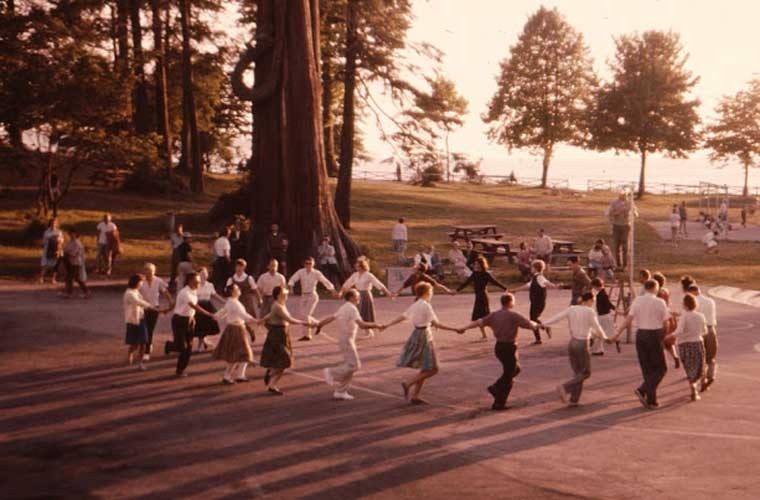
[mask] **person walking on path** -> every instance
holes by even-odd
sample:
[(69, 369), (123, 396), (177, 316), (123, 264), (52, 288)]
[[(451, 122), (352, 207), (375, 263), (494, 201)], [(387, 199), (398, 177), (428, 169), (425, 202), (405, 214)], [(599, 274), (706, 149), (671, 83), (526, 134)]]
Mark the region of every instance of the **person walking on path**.
[(687, 224), (688, 220), (687, 210), (685, 201), (682, 201), (678, 208), (679, 216), (679, 230), (684, 236), (688, 236)]
[(502, 307), (499, 311), (494, 312), (483, 318), (472, 322), (460, 330), (462, 334), (466, 329), (477, 327), (490, 327), (496, 340), (493, 353), (502, 365), (502, 375), (491, 385), (487, 389), (494, 399), (491, 410), (502, 410), (507, 409), (506, 403), (513, 386), (513, 380), (519, 373), (521, 369), (518, 360), (517, 341), (518, 328), (530, 329), (534, 331), (540, 326), (513, 310), (515, 303), (515, 295), (506, 292), (500, 299)]
[(405, 320), (409, 320), (414, 325), (414, 329), (402, 350), (397, 366), (411, 368), (420, 370), (418, 374), (401, 384), (405, 398), (413, 405), (428, 404), (420, 396), (425, 381), (437, 374), (440, 369), (433, 338), (432, 327), (459, 333), (462, 331), (441, 323), (433, 309), (430, 302), (433, 296), (433, 287), (428, 283), (419, 283), (415, 288), (415, 295), (417, 299), (404, 313), (389, 323), (384, 325), (381, 329), (386, 329)]
[(260, 316), (263, 317), (268, 314), (275, 299), (273, 295), (273, 290), (278, 287), (283, 288), (287, 288), (287, 283), (284, 275), (278, 272), (279, 266), (279, 261), (275, 258), (271, 258), (268, 264), (267, 271), (260, 275), (256, 283), (257, 287), (262, 298)]
[(636, 325), (636, 348), (643, 379), (641, 385), (635, 389), (635, 393), (642, 405), (649, 409), (660, 407), (657, 397), (657, 388), (667, 372), (667, 367), (662, 343), (663, 331), (670, 316), (670, 312), (664, 301), (657, 297), (658, 283), (650, 279), (644, 284), (645, 294), (635, 298), (630, 308), (628, 316), (618, 328), (615, 336), (612, 340), (617, 342), (624, 331), (632, 325)]
[(151, 304), (151, 308), (145, 310), (145, 320), (148, 333), (148, 340), (143, 358), (144, 363), (149, 361), (152, 350), (153, 338), (159, 315), (160, 299), (162, 295), (172, 309), (174, 302), (165, 281), (156, 275), (156, 268), (154, 264), (147, 262), (144, 266), (144, 279), (139, 289), (142, 298)]
[[(351, 288), (356, 288), (360, 295), (359, 309), (361, 314), (362, 320), (366, 322), (375, 322), (375, 310), (372, 292), (373, 288), (377, 288), (387, 296), (393, 299), (395, 296), (385, 285), (370, 272), (370, 260), (365, 256), (361, 256), (356, 260), (355, 267), (356, 271), (345, 281), (340, 290), (339, 294), (342, 295)], [(374, 337), (374, 329), (367, 329), (369, 339)]]
[(58, 221), (55, 217), (48, 222), (48, 226), (43, 235), (42, 244), (41, 269), (39, 283), (43, 285), (46, 271), (51, 270), (51, 284), (57, 284), (57, 274), (63, 254), (63, 249), (64, 237), (58, 225)]
[[(663, 347), (670, 355), (673, 358), (675, 370), (680, 368), (681, 361), (675, 346), (675, 342), (671, 339), (667, 340), (664, 339), (675, 330), (677, 326), (677, 322), (675, 315), (671, 314), (667, 321), (666, 326), (663, 332)], [(665, 287), (666, 283), (666, 277), (661, 272), (656, 272), (652, 274), (652, 279), (658, 282), (658, 290), (657, 297), (665, 301), (666, 305), (670, 308), (670, 291)]]
[[(592, 290), (595, 295), (595, 309), (597, 313), (599, 323), (607, 336), (612, 337), (615, 333), (615, 327), (614, 312), (616, 308), (611, 302), (608, 294), (606, 290), (604, 281), (600, 278), (594, 278), (591, 282)], [(604, 342), (594, 339), (593, 344), (592, 355), (600, 356), (604, 355)]]
[(607, 215), (611, 224), (613, 240), (612, 248), (617, 268), (624, 269), (628, 266), (628, 242), (631, 226), (631, 222), (630, 218), (631, 212), (631, 202), (628, 198), (628, 193), (621, 191), (615, 200), (610, 203), (607, 210)]
[(392, 238), (392, 249), (397, 255), (399, 263), (403, 263), (406, 259), (405, 253), (407, 248), (408, 238), (408, 229), (402, 216), (393, 227), (391, 236)]
[(671, 242), (673, 247), (677, 247), (678, 243), (677, 241), (680, 225), (681, 218), (678, 209), (677, 205), (673, 205), (669, 218), (670, 227), (671, 231)]
[[(531, 280), (514, 291), (528, 290), (530, 306), (529, 313), (529, 319), (540, 326), (542, 324), (540, 317), (546, 307), (547, 291), (550, 288), (555, 289), (559, 288), (559, 285), (552, 283), (545, 277), (544, 273), (546, 265), (544, 261), (540, 259), (536, 259), (531, 263), (532, 273)], [(534, 328), (534, 335), (535, 339), (532, 345), (541, 345), (542, 343), (539, 328)], [(548, 337), (551, 338), (551, 327), (544, 327)]]
[(591, 374), (591, 361), (589, 345), (589, 341), (592, 335), (598, 341), (610, 342), (599, 322), (594, 308), (594, 295), (590, 292), (585, 292), (580, 296), (580, 305), (573, 305), (544, 322), (545, 325), (550, 325), (567, 318), (570, 331), (570, 340), (568, 346), (568, 353), (570, 362), (574, 375), (571, 379), (557, 387), (561, 400), (571, 406), (578, 406), (584, 382)]
[(90, 298), (90, 293), (86, 284), (86, 271), (83, 270), (85, 251), (84, 247), (80, 240), (77, 230), (73, 229), (69, 229), (69, 240), (63, 249), (63, 258), (66, 274), (66, 280), (65, 297), (70, 299), (73, 295), (73, 283), (76, 281), (81, 290), (83, 298)]
[(231, 231), (229, 226), (225, 226), (218, 232), (218, 237), (213, 244), (213, 253), (212, 282), (218, 292), (222, 292), (231, 273), (231, 248), (230, 237)]
[(196, 322), (196, 313), (212, 316), (212, 314), (198, 305), (198, 297), (197, 292), (200, 282), (198, 275), (194, 273), (189, 273), (186, 278), (186, 285), (178, 292), (171, 322), (173, 334), (173, 342), (167, 342), (165, 346), (165, 354), (176, 350), (179, 354), (176, 369), (176, 377), (187, 377), (186, 369), (192, 354), (192, 343)]
[[(323, 273), (314, 268), (315, 260), (311, 257), (307, 257), (304, 262), (304, 267), (300, 269), (292, 275), (288, 282), (288, 287), (293, 288), (296, 283), (300, 283), (301, 293), (296, 315), (300, 319), (307, 321), (311, 318), (314, 313), (319, 302), (319, 296), (317, 292), (317, 287), (320, 283), (336, 297), (338, 296), (332, 283), (325, 277)], [(303, 335), (298, 339), (301, 341), (310, 341), (312, 338), (312, 328), (307, 326), (303, 328)]]
[(578, 304), (582, 295), (591, 290), (591, 281), (588, 275), (582, 266), (577, 256), (570, 256), (567, 261), (568, 264), (572, 273), (571, 284), (571, 298), (570, 305)]
[[(456, 290), (458, 293), (472, 283), (475, 295), (475, 300), (471, 317), (471, 321), (475, 321), (487, 316), (490, 312), (490, 308), (487, 287), (491, 284), (507, 292), (507, 287), (493, 277), (489, 271), (489, 267), (485, 258), (481, 256), (475, 260), (473, 272)], [(487, 340), (485, 329), (480, 327), (481, 336), (483, 341)]]
[(691, 392), (691, 400), (696, 401), (701, 398), (696, 384), (703, 381), (705, 370), (705, 349), (703, 337), (707, 332), (706, 318), (702, 313), (695, 311), (698, 307), (696, 298), (690, 294), (686, 294), (683, 299), (684, 312), (680, 317), (675, 331), (665, 337), (666, 341), (678, 341), (678, 347)]
[(717, 327), (717, 313), (715, 300), (701, 293), (701, 289), (694, 283), (688, 287), (688, 292), (696, 297), (697, 305), (698, 310), (703, 314), (706, 320), (706, 332), (704, 336), (705, 357), (705, 361), (707, 368), (704, 374), (700, 388), (700, 392), (704, 392), (714, 383), (717, 372), (717, 362), (716, 360), (718, 348)]
[(255, 318), (249, 314), (239, 300), (241, 293), (240, 288), (234, 284), (230, 287), (230, 295), (222, 308), (214, 314), (214, 320), (226, 322), (226, 326), (213, 353), (214, 359), (225, 361), (227, 365), (222, 380), (223, 384), (231, 385), (250, 381), (246, 377), (247, 364), (253, 362), (253, 355), (252, 344), (248, 328), (255, 324)]
[[(215, 299), (224, 305), (225, 299), (216, 293), (216, 289), (213, 283), (208, 280), (208, 271), (206, 267), (200, 267), (198, 274), (200, 281), (197, 291), (198, 301), (198, 305), (210, 313), (214, 314), (218, 311), (213, 303), (213, 299)], [(205, 337), (219, 334), (221, 330), (219, 324), (213, 316), (200, 315), (196, 319), (196, 323), (193, 336), (198, 338), (196, 352), (200, 352), (207, 349), (208, 347), (205, 341)]]
[(104, 213), (102, 221), (98, 223), (96, 229), (98, 234), (97, 239), (96, 270), (100, 273), (104, 273), (110, 276), (110, 271), (112, 267), (112, 258), (109, 248), (109, 234), (117, 230), (117, 226), (112, 221), (112, 217), (110, 213)]
[(144, 299), (139, 291), (143, 281), (143, 275), (136, 274), (129, 277), (127, 289), (123, 296), (123, 303), (126, 327), (126, 333), (125, 342), (128, 346), (128, 365), (134, 364), (134, 355), (137, 350), (140, 371), (146, 369), (143, 361), (143, 357), (146, 346), (149, 342), (148, 332), (145, 319), (145, 310), (153, 310), (153, 305)]
[(262, 367), (267, 369), (264, 379), (265, 384), (269, 393), (279, 396), (285, 394), (278, 388), (278, 383), (287, 368), (292, 367), (294, 359), (289, 332), (289, 324), (294, 324), (315, 326), (316, 322), (309, 321), (303, 321), (292, 317), (288, 311), (286, 304), (289, 292), (285, 287), (276, 286), (272, 291), (273, 302), (269, 313), (260, 319), (258, 323), (265, 324), (268, 331), (266, 339), (262, 349), (260, 363)]
[(416, 285), (421, 282), (426, 282), (430, 284), (435, 288), (439, 288), (449, 294), (455, 294), (455, 292), (439, 282), (427, 273), (428, 267), (425, 263), (420, 263), (415, 268), (415, 270), (394, 293), (397, 297), (404, 289), (409, 288), (413, 291)]
[(359, 293), (353, 288), (344, 293), (345, 303), (338, 309), (336, 313), (321, 320), (317, 327), (317, 332), (335, 320), (338, 327), (338, 338), (337, 342), (342, 356), (342, 363), (337, 366), (324, 368), (324, 377), (328, 385), (336, 387), (332, 397), (337, 400), (353, 400), (354, 396), (348, 392), (354, 374), (361, 368), (361, 364), (356, 347), (356, 335), (358, 328), (367, 329), (371, 328), (381, 330), (382, 326), (377, 323), (363, 321), (357, 306), (360, 300)]
[(231, 288), (234, 284), (240, 289), (241, 295), (239, 299), (249, 314), (256, 317), (256, 308), (262, 306), (263, 300), (254, 278), (246, 273), (247, 263), (244, 259), (237, 259), (235, 263), (235, 272), (227, 281), (225, 288), (225, 292), (228, 296), (231, 292)]

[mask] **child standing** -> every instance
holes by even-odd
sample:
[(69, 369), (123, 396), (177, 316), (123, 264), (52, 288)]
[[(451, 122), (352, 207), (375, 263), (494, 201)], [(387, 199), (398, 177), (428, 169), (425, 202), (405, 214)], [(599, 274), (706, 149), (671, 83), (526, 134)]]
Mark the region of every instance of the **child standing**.
[[(592, 290), (595, 295), (595, 306), (599, 323), (607, 336), (610, 337), (615, 334), (615, 324), (613, 311), (616, 309), (610, 300), (606, 290), (604, 281), (600, 278), (594, 278), (591, 282)], [(592, 355), (600, 356), (604, 354), (604, 343), (595, 339), (593, 345)]]

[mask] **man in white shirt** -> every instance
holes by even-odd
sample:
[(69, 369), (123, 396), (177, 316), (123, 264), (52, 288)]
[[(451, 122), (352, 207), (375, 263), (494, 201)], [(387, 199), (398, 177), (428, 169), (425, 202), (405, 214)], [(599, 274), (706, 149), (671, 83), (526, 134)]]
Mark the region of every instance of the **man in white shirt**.
[(286, 280), (284, 276), (278, 272), (278, 259), (272, 258), (269, 262), (266, 272), (260, 275), (257, 281), (257, 287), (262, 298), (260, 317), (264, 317), (269, 313), (274, 300), (272, 296), (273, 291), (275, 287), (287, 288)]
[(195, 324), (195, 316), (196, 312), (213, 317), (213, 314), (198, 305), (197, 291), (200, 281), (199, 276), (195, 273), (189, 273), (186, 278), (186, 286), (180, 290), (177, 296), (171, 321), (174, 341), (165, 343), (165, 354), (174, 351), (179, 352), (176, 370), (176, 377), (187, 377), (185, 370), (189, 363), (192, 352), (192, 340)]
[(550, 258), (553, 251), (553, 241), (545, 232), (542, 227), (538, 232), (538, 238), (534, 241), (533, 250), (536, 258), (542, 260), (546, 263), (550, 263)]
[(544, 327), (553, 324), (567, 317), (570, 331), (570, 341), (568, 347), (570, 363), (574, 373), (573, 378), (557, 387), (561, 400), (571, 406), (577, 406), (580, 398), (584, 381), (591, 375), (591, 359), (589, 345), (589, 341), (592, 335), (600, 341), (609, 341), (598, 320), (594, 307), (594, 295), (590, 292), (584, 292), (580, 298), (580, 305), (573, 305), (551, 318), (543, 322)]
[(406, 259), (405, 255), (408, 239), (408, 230), (403, 217), (398, 219), (392, 230), (392, 248), (397, 253), (400, 262)]
[(337, 265), (336, 252), (334, 247), (330, 242), (329, 237), (325, 236), (322, 241), (317, 250), (318, 260), (318, 265), (320, 269), (331, 282), (335, 285), (340, 286), (340, 273)]
[(337, 321), (338, 329), (338, 343), (344, 362), (336, 367), (324, 369), (325, 380), (329, 385), (337, 387), (333, 395), (334, 399), (345, 400), (353, 400), (354, 398), (348, 391), (354, 373), (360, 369), (361, 364), (356, 347), (355, 339), (358, 328), (368, 329), (372, 328), (381, 329), (381, 325), (373, 322), (366, 322), (362, 320), (357, 306), (360, 299), (359, 294), (354, 288), (344, 293), (345, 304), (341, 306), (335, 314), (320, 321), (318, 325), (317, 335), (323, 327), (333, 321)]
[(704, 376), (700, 388), (700, 392), (707, 390), (714, 381), (716, 376), (717, 368), (716, 358), (718, 347), (717, 330), (716, 332), (717, 322), (716, 302), (713, 299), (701, 293), (700, 289), (695, 283), (688, 287), (688, 292), (696, 296), (697, 304), (697, 311), (701, 313), (705, 316), (707, 328), (707, 332), (703, 338), (705, 350), (705, 363), (707, 368), (704, 372)]
[(617, 334), (611, 341), (617, 341), (624, 331), (632, 325), (636, 326), (636, 348), (643, 379), (642, 384), (634, 391), (642, 405), (650, 409), (659, 407), (656, 390), (666, 373), (667, 367), (662, 342), (662, 337), (666, 322), (670, 316), (670, 312), (664, 300), (657, 297), (659, 286), (656, 280), (649, 279), (644, 284), (644, 294), (635, 298), (632, 304), (627, 317), (617, 330)]
[(218, 294), (222, 292), (228, 279), (231, 274), (231, 244), (229, 238), (231, 231), (227, 225), (219, 233), (219, 237), (213, 242), (213, 254), (214, 258), (213, 265), (212, 281)]
[(117, 227), (112, 221), (111, 213), (106, 213), (103, 217), (102, 221), (98, 223), (97, 228), (98, 235), (97, 240), (97, 249), (96, 264), (98, 272), (102, 272), (107, 273), (111, 268), (111, 254), (108, 250), (108, 234), (118, 229)]
[(148, 333), (148, 343), (145, 354), (143, 356), (143, 361), (149, 361), (152, 350), (152, 341), (159, 314), (159, 306), (160, 296), (163, 296), (169, 304), (173, 303), (172, 298), (168, 290), (167, 284), (160, 278), (155, 275), (156, 271), (155, 265), (147, 262), (144, 266), (145, 279), (139, 289), (139, 292), (146, 301), (151, 304), (152, 309), (146, 309), (145, 314), (145, 320)]
[[(295, 317), (304, 321), (308, 321), (313, 314), (319, 301), (319, 296), (316, 291), (317, 285), (320, 283), (328, 290), (332, 292), (336, 296), (334, 285), (318, 270), (314, 269), (314, 258), (308, 257), (304, 262), (304, 267), (293, 274), (287, 284), (291, 289), (295, 284), (300, 282), (301, 294)], [(304, 335), (298, 340), (303, 341), (310, 341), (312, 338), (312, 329), (309, 325), (304, 325)]]

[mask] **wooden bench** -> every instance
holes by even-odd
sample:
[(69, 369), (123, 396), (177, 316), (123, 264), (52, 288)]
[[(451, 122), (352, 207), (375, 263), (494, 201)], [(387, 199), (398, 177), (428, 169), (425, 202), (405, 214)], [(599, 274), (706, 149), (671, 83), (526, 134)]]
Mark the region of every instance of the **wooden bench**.
[(102, 169), (100, 170), (96, 170), (89, 176), (90, 184), (93, 186), (101, 182), (104, 186), (110, 186), (117, 187), (123, 184), (127, 176), (130, 172), (128, 170), (118, 169)]
[(477, 239), (484, 237), (495, 239), (501, 239), (506, 235), (503, 233), (491, 233), (485, 236), (482, 236), (474, 234), (465, 235), (465, 234), (454, 232), (449, 232), (447, 234), (451, 241), (461, 240), (463, 241)]
[(554, 253), (550, 257), (548, 265), (550, 271), (555, 271), (559, 272), (564, 271), (568, 271), (571, 269), (567, 264), (567, 259), (573, 256), (578, 257), (580, 262), (583, 267), (587, 268), (588, 264), (588, 255), (575, 251), (574, 252)]
[(484, 256), (488, 259), (490, 264), (496, 256), (503, 256), (507, 258), (509, 263), (513, 263), (516, 254), (512, 251), (508, 242), (499, 239), (487, 238), (475, 238), (471, 240), (474, 246), (475, 251)]
[(499, 234), (495, 225), (491, 224), (472, 224), (470, 225), (457, 225), (452, 227), (453, 231), (448, 233), (448, 235), (452, 242), (461, 239), (466, 240), (476, 238), (495, 238), (497, 239), (503, 237), (503, 234)]

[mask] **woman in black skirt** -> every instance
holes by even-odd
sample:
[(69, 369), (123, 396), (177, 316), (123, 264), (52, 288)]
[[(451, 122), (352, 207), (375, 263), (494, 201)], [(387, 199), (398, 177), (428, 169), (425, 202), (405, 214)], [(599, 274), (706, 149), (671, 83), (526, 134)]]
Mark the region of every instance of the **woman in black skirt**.
[[(215, 299), (224, 305), (225, 299), (216, 293), (215, 285), (208, 280), (208, 271), (206, 267), (201, 267), (199, 271), (200, 284), (196, 292), (198, 297), (198, 305), (213, 314), (217, 312), (217, 309), (211, 299)], [(198, 342), (196, 352), (200, 352), (207, 349), (208, 347), (205, 341), (205, 337), (219, 334), (221, 331), (219, 324), (213, 316), (199, 315), (196, 319), (196, 324), (193, 336), (198, 337)]]
[(286, 369), (293, 365), (293, 355), (288, 328), (290, 323), (313, 327), (317, 327), (317, 323), (310, 321), (304, 321), (293, 318), (287, 310), (286, 303), (288, 296), (288, 289), (278, 286), (273, 289), (272, 294), (274, 302), (269, 313), (258, 321), (258, 324), (264, 323), (268, 331), (266, 340), (263, 346), (259, 365), (267, 369), (264, 379), (268, 391), (275, 395), (283, 395), (277, 384)]
[[(475, 300), (471, 320), (475, 321), (487, 316), (490, 312), (489, 302), (487, 292), (487, 288), (490, 283), (506, 291), (507, 287), (495, 279), (488, 270), (489, 268), (487, 261), (483, 256), (478, 256), (473, 263), (473, 272), (463, 284), (458, 287), (457, 293), (472, 283), (475, 294)], [(487, 340), (486, 333), (484, 327), (479, 327), (482, 335), (482, 340)]]

